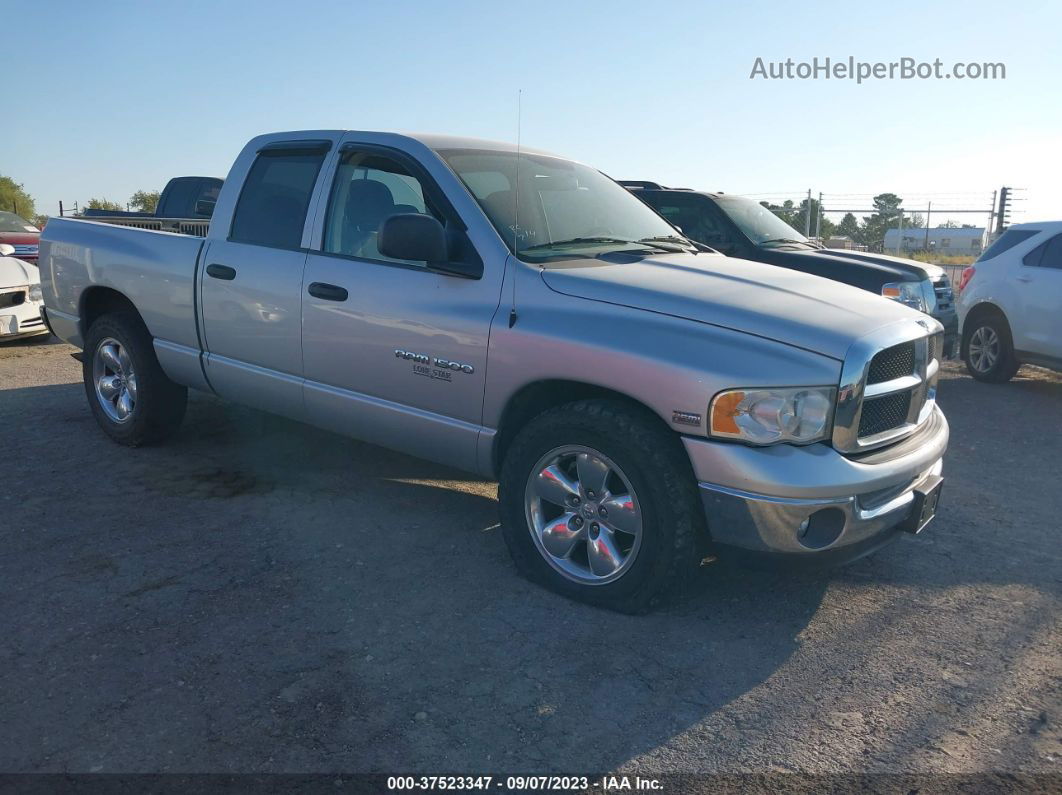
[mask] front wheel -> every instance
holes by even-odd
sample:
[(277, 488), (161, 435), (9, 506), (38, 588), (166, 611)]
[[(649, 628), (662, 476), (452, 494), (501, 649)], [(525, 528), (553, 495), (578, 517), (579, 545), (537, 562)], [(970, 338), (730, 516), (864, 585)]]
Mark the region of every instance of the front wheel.
[(104, 315), (93, 323), (86, 336), (83, 360), (83, 377), (86, 394), (92, 411), (102, 429), (116, 442), (133, 447), (162, 441), (180, 425), (186, 409), (187, 389), (171, 381), (162, 370), (154, 351), (150, 334), (138, 316), (125, 312)]
[(519, 570), (530, 579), (568, 597), (625, 612), (640, 612), (662, 601), (685, 582), (696, 566), (698, 546), (707, 537), (703, 514), (689, 462), (675, 435), (646, 413), (617, 402), (590, 399), (551, 409), (530, 422), (517, 436), (506, 455), (499, 487), (504, 539)]
[(999, 318), (991, 315), (984, 315), (971, 325), (964, 335), (963, 345), (964, 359), (968, 372), (977, 380), (990, 383), (1002, 383), (1010, 380), (1016, 373), (1020, 365), (1016, 358), (1007, 324)]

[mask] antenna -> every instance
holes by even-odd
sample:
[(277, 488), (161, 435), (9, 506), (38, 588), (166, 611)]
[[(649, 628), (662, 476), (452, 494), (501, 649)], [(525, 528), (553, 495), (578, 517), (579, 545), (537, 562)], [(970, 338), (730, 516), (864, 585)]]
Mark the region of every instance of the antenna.
[[(514, 228), (513, 255), (515, 260), (518, 251), (519, 231), (519, 210), (520, 188), (521, 156), (522, 101), (522, 89), (518, 89), (516, 163), (514, 198)], [(517, 273), (516, 264), (514, 261), (511, 273), (511, 308), (509, 318), (509, 328), (513, 327), (517, 319), (516, 298), (516, 287)]]

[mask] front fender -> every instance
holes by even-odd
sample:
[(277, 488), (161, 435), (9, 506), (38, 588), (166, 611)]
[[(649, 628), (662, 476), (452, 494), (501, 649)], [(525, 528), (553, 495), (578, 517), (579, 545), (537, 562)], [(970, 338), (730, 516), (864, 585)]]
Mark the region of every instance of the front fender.
[[(538, 381), (567, 380), (609, 389), (627, 396), (647, 406), (672, 429), (683, 434), (706, 435), (707, 407), (712, 397), (721, 390), (735, 387), (837, 385), (842, 364), (833, 358), (749, 334), (663, 314), (556, 293), (536, 278), (522, 278), (518, 290), (517, 321), (509, 328), (503, 312), (490, 337), (483, 420), (486, 428), (497, 428), (509, 400), (523, 388)], [(684, 422), (675, 422), (676, 411), (689, 415)]]

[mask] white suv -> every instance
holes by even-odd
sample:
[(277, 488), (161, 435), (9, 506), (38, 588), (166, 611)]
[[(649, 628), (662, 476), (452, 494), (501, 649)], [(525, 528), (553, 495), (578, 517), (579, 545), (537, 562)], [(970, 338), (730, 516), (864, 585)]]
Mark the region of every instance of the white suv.
[(1062, 221), (1014, 224), (988, 248), (974, 264), (964, 270), (959, 285), (958, 309), (961, 338), (961, 354), (971, 375), (981, 381), (1000, 383), (1008, 381), (1025, 362), (1062, 371)]

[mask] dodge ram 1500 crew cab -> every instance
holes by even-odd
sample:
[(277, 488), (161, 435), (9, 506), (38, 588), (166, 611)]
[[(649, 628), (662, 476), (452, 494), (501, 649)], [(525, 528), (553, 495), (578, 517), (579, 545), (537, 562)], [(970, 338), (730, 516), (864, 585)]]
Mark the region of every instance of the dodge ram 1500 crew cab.
[(47, 320), (60, 337), (81, 348), (86, 395), (98, 422), (114, 440), (132, 446), (162, 440), (182, 422), (188, 386), (422, 457), (498, 478), (503, 535), (520, 572), (564, 594), (629, 612), (651, 604), (714, 550), (736, 549), (795, 560), (853, 558), (902, 531), (919, 531), (935, 512), (949, 427), (935, 401), (942, 327), (927, 315), (865, 291), (807, 274), (705, 252), (621, 186), (592, 168), (545, 153), (477, 140), (367, 132), (311, 131), (269, 134), (250, 141), (222, 186), (205, 238), (58, 218), (46, 225), (40, 259)]

